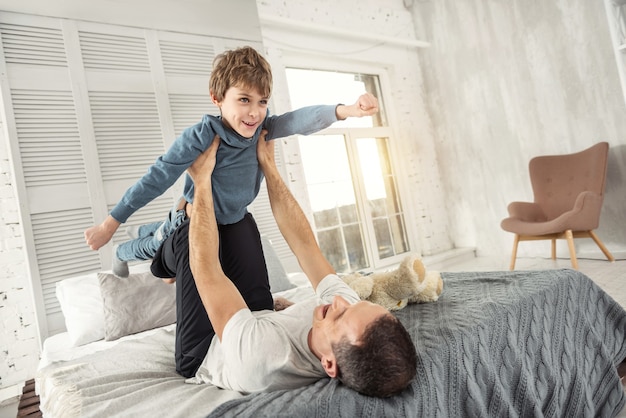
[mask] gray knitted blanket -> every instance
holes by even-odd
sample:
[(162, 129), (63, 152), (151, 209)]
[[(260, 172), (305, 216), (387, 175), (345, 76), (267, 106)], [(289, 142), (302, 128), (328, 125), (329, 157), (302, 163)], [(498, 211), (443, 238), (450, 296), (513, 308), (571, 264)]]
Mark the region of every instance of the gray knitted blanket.
[(211, 412), (210, 417), (439, 417), (613, 417), (623, 408), (626, 398), (615, 367), (626, 357), (626, 311), (582, 273), (570, 269), (526, 272), (443, 273), (444, 291), (438, 302), (410, 306), (396, 313), (413, 337), (419, 356), (417, 379), (400, 395), (386, 400), (363, 396), (330, 379), (323, 379), (312, 385), (295, 390), (256, 394), (226, 402)]

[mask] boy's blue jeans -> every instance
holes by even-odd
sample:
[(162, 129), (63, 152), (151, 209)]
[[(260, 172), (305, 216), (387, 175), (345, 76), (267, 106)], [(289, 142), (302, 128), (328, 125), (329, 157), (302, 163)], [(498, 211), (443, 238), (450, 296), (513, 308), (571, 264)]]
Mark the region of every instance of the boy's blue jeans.
[(138, 238), (124, 242), (117, 249), (116, 255), (118, 259), (123, 261), (144, 260), (152, 259), (162, 242), (173, 233), (173, 231), (185, 221), (186, 217), (185, 208), (177, 210), (177, 206), (174, 206), (164, 221), (156, 222), (140, 226), (138, 230)]

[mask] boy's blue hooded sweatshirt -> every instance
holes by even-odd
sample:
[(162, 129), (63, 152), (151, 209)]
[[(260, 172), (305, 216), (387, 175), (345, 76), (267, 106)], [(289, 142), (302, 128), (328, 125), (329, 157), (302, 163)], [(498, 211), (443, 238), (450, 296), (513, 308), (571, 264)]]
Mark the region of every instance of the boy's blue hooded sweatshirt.
[[(210, 146), (216, 134), (222, 139), (216, 155), (216, 164), (212, 176), (213, 195), (217, 222), (221, 224), (232, 224), (241, 220), (247, 212), (247, 207), (257, 196), (263, 176), (256, 157), (256, 146), (260, 133), (264, 129), (268, 131), (266, 140), (279, 138), (297, 134), (309, 135), (327, 127), (336, 121), (335, 105), (306, 107), (277, 116), (267, 116), (252, 138), (244, 138), (232, 129), (225, 126), (220, 116), (204, 115), (199, 123), (184, 130), (165, 154), (159, 157), (142, 178), (127, 190), (120, 201), (111, 211), (111, 216), (118, 221), (123, 223), (136, 211), (163, 193), (170, 188), (200, 154)], [(193, 203), (194, 185), (188, 174), (185, 179), (184, 196), (188, 202)]]

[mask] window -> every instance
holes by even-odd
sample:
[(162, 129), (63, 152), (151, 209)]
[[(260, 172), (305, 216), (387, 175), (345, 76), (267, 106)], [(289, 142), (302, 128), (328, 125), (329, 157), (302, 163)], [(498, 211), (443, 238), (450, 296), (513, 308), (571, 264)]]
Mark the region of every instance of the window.
[(348, 272), (367, 269), (373, 269), (396, 262), (401, 255), (409, 251), (405, 222), (390, 154), (389, 143), (392, 133), (388, 125), (381, 96), (378, 77), (374, 75), (287, 68), (287, 80), (293, 109), (317, 103), (341, 103), (352, 104), (362, 93), (369, 92), (379, 98), (380, 112), (373, 117), (353, 118), (338, 122), (320, 134), (298, 137), (307, 190), (313, 213), (314, 228), (321, 248), (324, 254), (338, 272)]

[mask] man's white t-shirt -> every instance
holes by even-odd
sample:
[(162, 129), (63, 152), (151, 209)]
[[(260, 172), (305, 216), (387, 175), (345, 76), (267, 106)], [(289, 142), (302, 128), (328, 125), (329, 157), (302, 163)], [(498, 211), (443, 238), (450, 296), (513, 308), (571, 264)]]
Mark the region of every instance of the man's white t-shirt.
[(295, 304), (282, 311), (265, 310), (252, 312), (248, 309), (239, 310), (226, 324), (221, 341), (215, 335), (204, 360), (194, 378), (188, 379), (189, 383), (209, 383), (219, 387), (246, 393), (296, 388), (315, 382), (326, 375), (320, 361), (310, 350), (308, 344), (308, 334), (312, 324), (314, 308), (321, 304), (332, 303), (334, 295), (340, 295), (353, 304), (360, 300), (357, 294), (337, 276), (333, 274), (325, 277), (318, 285), (315, 296)]

